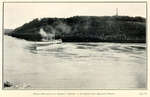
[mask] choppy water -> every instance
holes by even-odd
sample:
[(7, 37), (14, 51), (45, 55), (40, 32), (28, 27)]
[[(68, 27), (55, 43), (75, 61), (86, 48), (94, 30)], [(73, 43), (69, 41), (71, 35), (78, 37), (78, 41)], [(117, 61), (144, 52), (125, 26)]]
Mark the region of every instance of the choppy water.
[(14, 38), (8, 36), (4, 36), (4, 68), (3, 72), (4, 76), (4, 83), (6, 80), (14, 84), (10, 89), (21, 89), (25, 88), (30, 89), (135, 89), (146, 88), (146, 44), (124, 43), (67, 43), (57, 44), (38, 50), (33, 50), (33, 42), (29, 42), (27, 41)]

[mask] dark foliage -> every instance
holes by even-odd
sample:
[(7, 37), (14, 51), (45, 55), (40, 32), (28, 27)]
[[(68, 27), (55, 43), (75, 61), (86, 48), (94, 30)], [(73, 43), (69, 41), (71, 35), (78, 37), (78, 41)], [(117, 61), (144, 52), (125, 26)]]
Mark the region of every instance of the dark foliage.
[(19, 38), (22, 38), (28, 40), (35, 41), (39, 41), (43, 38), (42, 37), (39, 33), (40, 28), (42, 28), (47, 32), (49, 33), (53, 31), (54, 32), (56, 33), (56, 39), (62, 38), (61, 39), (65, 42), (141, 42), (146, 42), (146, 21), (144, 18), (140, 17), (119, 16), (104, 16), (100, 17), (94, 16), (73, 16), (75, 17), (65, 18), (44, 18), (40, 20), (36, 19), (35, 19), (32, 21), (23, 25), (23, 26), (17, 28), (13, 31), (12, 36)]

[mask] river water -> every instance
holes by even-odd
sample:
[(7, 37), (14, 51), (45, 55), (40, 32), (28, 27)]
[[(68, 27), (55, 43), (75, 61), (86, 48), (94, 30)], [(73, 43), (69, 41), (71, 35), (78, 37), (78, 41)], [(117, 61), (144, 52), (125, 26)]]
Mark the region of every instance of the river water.
[(3, 82), (8, 81), (14, 85), (9, 89), (141, 89), (146, 88), (147, 84), (146, 69), (147, 71), (146, 64), (146, 44), (130, 43), (72, 43), (68, 43), (56, 44), (37, 50), (33, 49), (34, 43), (24, 40), (18, 39), (8, 36), (4, 36), (4, 51), (3, 78)]

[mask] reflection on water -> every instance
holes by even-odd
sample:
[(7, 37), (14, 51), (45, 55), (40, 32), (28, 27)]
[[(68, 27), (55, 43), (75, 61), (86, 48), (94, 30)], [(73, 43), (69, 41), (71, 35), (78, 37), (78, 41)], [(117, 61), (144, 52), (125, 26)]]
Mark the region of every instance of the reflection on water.
[(9, 81), (14, 84), (13, 89), (23, 88), (34, 89), (129, 89), (142, 88), (146, 88), (146, 44), (124, 43), (83, 43), (66, 43), (50, 45), (51, 46), (40, 47), (37, 49), (34, 48), (34, 42), (30, 42), (23, 40), (21, 40), (7, 36), (5, 36), (4, 39), (4, 81)]

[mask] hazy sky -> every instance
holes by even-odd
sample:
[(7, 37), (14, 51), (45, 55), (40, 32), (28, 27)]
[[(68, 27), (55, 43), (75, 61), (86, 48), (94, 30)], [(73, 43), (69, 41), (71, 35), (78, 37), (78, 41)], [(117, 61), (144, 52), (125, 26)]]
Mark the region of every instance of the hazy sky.
[(34, 18), (53, 17), (69, 17), (78, 15), (81, 16), (103, 16), (111, 16), (116, 14), (116, 8), (118, 8), (118, 11), (119, 15), (138, 16), (146, 17), (146, 3), (5, 3), (4, 6), (4, 28), (15, 28), (20, 26), (34, 19)]

